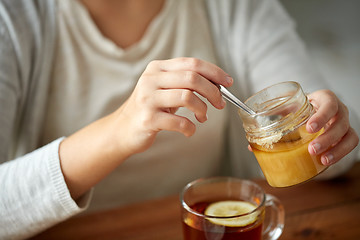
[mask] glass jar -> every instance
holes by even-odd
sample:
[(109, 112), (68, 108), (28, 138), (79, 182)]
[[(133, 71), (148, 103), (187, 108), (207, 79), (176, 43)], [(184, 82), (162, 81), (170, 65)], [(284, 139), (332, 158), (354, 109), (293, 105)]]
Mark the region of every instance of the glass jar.
[(285, 187), (295, 185), (308, 180), (325, 170), (327, 167), (321, 164), (320, 156), (309, 155), (308, 148), (309, 143), (323, 132), (323, 130), (313, 134), (307, 132), (306, 127), (307, 122), (314, 112), (313, 107), (304, 93), (300, 85), (296, 82), (283, 82), (271, 86), (260, 91), (245, 101), (245, 103), (256, 112), (256, 115), (249, 115), (242, 111), (239, 112), (248, 141), (267, 181), (272, 187)]

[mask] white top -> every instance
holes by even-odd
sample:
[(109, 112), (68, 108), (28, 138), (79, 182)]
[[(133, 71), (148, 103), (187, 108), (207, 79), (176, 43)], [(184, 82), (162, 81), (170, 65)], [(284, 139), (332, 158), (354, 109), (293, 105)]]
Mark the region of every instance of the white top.
[[(123, 98), (130, 87), (135, 85), (137, 74), (141, 74), (141, 56), (134, 55), (138, 61), (130, 61), (129, 67), (136, 73), (129, 72), (120, 59), (133, 49), (129, 49), (124, 52), (98, 34), (91, 21), (86, 21), (86, 14), (78, 4), (74, 6), (84, 19), (77, 19), (78, 23), (89, 27), (82, 30), (94, 33), (89, 39), (84, 39), (84, 46), (61, 46), (60, 40), (72, 36), (71, 29), (76, 29), (76, 25), (65, 27), (70, 19), (65, 20), (61, 10), (57, 9), (55, 0), (40, 1), (16, 0), (1, 0), (0, 5), (0, 195), (0, 239), (20, 239), (27, 238), (86, 209), (91, 199), (91, 191), (76, 202), (71, 198), (61, 171), (58, 153), (61, 137), (46, 145), (42, 146), (58, 136), (67, 135), (98, 116), (106, 114), (124, 99), (118, 98), (96, 102), (97, 96), (124, 91)], [(168, 3), (160, 15), (151, 25), (144, 39), (133, 48), (147, 56), (165, 54), (159, 58), (182, 55), (206, 58), (211, 61), (214, 53), (216, 63), (232, 76), (235, 80), (231, 91), (244, 100), (254, 92), (276, 82), (294, 80), (300, 82), (306, 92), (325, 87), (311, 64), (303, 45), (295, 33), (293, 23), (276, 0), (204, 0), (203, 5), (201, 0), (174, 1)], [(113, 186), (104, 186), (107, 180), (95, 187), (97, 192), (116, 189), (120, 182), (123, 192), (115, 197), (108, 195), (116, 203), (133, 201), (143, 189), (143, 199), (169, 193), (162, 189), (173, 191), (189, 179), (215, 173), (219, 157), (211, 155), (203, 166), (196, 161), (207, 159), (207, 153), (194, 151), (191, 160), (186, 158), (188, 149), (175, 150), (182, 155), (175, 162), (167, 144), (161, 148), (159, 143), (171, 137), (167, 143), (177, 146), (196, 145), (207, 151), (218, 154), (223, 149), (212, 149), (208, 146), (213, 142), (215, 147), (220, 147), (215, 142), (224, 136), (224, 156), (221, 160), (221, 167), (227, 166), (227, 173), (244, 178), (258, 176), (259, 168), (252, 154), (248, 151), (244, 133), (235, 109), (229, 103), (227, 109), (210, 114), (208, 124), (216, 124), (211, 130), (215, 135), (210, 137), (204, 129), (211, 129), (206, 124), (199, 126), (197, 136), (190, 140), (174, 133), (161, 133), (152, 149), (125, 162), (119, 169), (123, 174), (111, 174)], [(66, 79), (53, 79), (55, 70), (61, 72), (57, 64), (67, 64), (64, 59), (66, 51), (75, 51), (69, 56), (79, 57), (76, 53), (86, 53), (117, 64), (131, 75), (124, 78), (112, 79), (119, 88), (105, 89), (110, 81), (93, 77), (85, 79), (77, 79), (70, 83), (78, 97), (67, 105), (63, 104), (71, 94), (58, 82)], [(49, 101), (53, 107), (63, 111), (64, 122), (70, 122), (66, 108), (71, 106), (72, 116), (79, 115), (87, 119), (76, 125), (74, 120), (64, 129), (53, 119), (56, 114), (46, 107)], [(157, 39), (149, 33), (157, 34), (157, 24), (177, 26), (173, 31), (166, 31), (175, 38), (161, 44), (163, 37), (154, 42), (147, 42), (146, 39)], [(200, 16), (196, 21), (189, 21), (176, 12), (170, 19), (178, 19), (183, 24), (160, 21), (171, 8), (172, 4), (178, 5), (187, 17)], [(86, 67), (97, 59), (85, 58), (67, 67), (76, 71), (83, 68), (82, 75), (93, 70), (98, 66)], [(350, 167), (355, 155), (350, 153), (347, 157), (325, 172), (334, 169), (334, 176)], [(183, 48), (187, 36), (189, 43), (201, 47), (197, 49), (189, 47)], [(169, 46), (169, 52), (148, 45)], [(146, 185), (149, 178), (155, 179), (139, 190), (138, 181)], [(73, 86), (75, 82), (83, 84), (84, 92), (79, 92), (80, 87)], [(188, 33), (194, 26), (199, 26), (194, 35)], [(95, 195), (94, 205), (102, 206)], [(67, 97), (56, 95), (57, 90), (64, 93)], [(84, 80), (90, 81), (97, 86), (84, 84)], [(171, 156), (166, 159), (158, 158), (160, 150), (162, 156)], [(221, 128), (225, 112), (225, 130)], [(81, 37), (87, 34), (78, 32), (74, 36)], [(57, 131), (52, 132), (50, 120)], [(211, 37), (206, 40), (208, 32), (210, 27)], [(207, 48), (200, 46), (196, 41), (202, 42)], [(73, 71), (64, 69), (64, 75)], [(220, 124), (211, 121), (217, 117)], [(142, 46), (149, 51), (142, 51)], [(140, 169), (147, 168), (147, 173)], [(75, 38), (71, 43), (80, 40)], [(129, 193), (136, 195), (131, 198)]]
[[(184, 56), (193, 56), (216, 64), (216, 60), (205, 6), (203, 1), (182, 0), (168, 0), (161, 12), (151, 24), (140, 41), (128, 49), (122, 49), (106, 38), (100, 33), (87, 11), (78, 1), (68, 0), (58, 0), (58, 10), (57, 17), (59, 34), (56, 48), (50, 93), (42, 142), (46, 143), (63, 136), (67, 136), (94, 121), (116, 110), (130, 95), (148, 63), (155, 59), (167, 59)], [(222, 157), (225, 132), (226, 111), (221, 111), (208, 104), (208, 120), (203, 124), (199, 124), (191, 112), (184, 108), (180, 109), (177, 113), (193, 120), (197, 127), (196, 132), (190, 139), (176, 132), (164, 131), (159, 133), (152, 147), (145, 152), (131, 157), (95, 187), (90, 209), (98, 209), (146, 199), (167, 194), (178, 193), (185, 184), (194, 179), (218, 174)]]

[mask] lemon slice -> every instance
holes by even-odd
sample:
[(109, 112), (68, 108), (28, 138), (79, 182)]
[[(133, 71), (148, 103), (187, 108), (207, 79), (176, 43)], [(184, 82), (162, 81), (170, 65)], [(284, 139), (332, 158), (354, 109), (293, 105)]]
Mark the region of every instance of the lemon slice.
[(234, 227), (246, 226), (255, 222), (258, 216), (257, 212), (252, 213), (245, 216), (241, 216), (240, 215), (248, 213), (253, 211), (257, 207), (249, 202), (241, 201), (232, 201), (221, 201), (210, 204), (205, 210), (205, 214), (208, 216), (217, 217), (223, 217), (239, 216), (232, 218), (208, 218), (209, 221), (216, 224), (225, 226)]

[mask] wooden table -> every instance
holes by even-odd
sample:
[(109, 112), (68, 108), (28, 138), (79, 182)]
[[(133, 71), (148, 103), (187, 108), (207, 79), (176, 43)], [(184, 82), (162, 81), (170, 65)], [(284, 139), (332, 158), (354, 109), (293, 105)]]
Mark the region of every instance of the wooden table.
[[(280, 239), (285, 240), (310, 239), (352, 240), (360, 240), (360, 163), (357, 163), (351, 171), (341, 178), (329, 181), (312, 181), (293, 187), (281, 189), (272, 188), (263, 180), (256, 180), (267, 192), (276, 196), (281, 200), (285, 207), (286, 214), (284, 231)], [(108, 239), (137, 240), (178, 240), (182, 239), (179, 200), (178, 196), (170, 196), (165, 198), (145, 202), (87, 215), (74, 217), (33, 238), (38, 240), (43, 239), (99, 239), (104, 240)]]

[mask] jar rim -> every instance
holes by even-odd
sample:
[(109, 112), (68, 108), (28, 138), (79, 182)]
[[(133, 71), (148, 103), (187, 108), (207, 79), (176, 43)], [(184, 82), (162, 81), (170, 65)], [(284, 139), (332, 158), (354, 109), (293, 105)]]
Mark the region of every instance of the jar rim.
[[(298, 92), (299, 90), (302, 91), (302, 89), (299, 83), (295, 81), (284, 81), (286, 82), (282, 82), (276, 83), (261, 90), (257, 92), (248, 98), (244, 103), (247, 104), (256, 97), (257, 97), (267, 91), (271, 88), (273, 88), (277, 87), (281, 85), (295, 85), (296, 87), (295, 91)], [(295, 95), (290, 96), (290, 97), (283, 101), (279, 104), (268, 109), (263, 109), (261, 112), (255, 111), (254, 117), (262, 115), (265, 113), (275, 109), (282, 105), (284, 105), (291, 100), (294, 96)], [(252, 105), (251, 107), (253, 107)]]
[[(280, 139), (288, 133), (293, 131), (306, 122), (313, 113), (313, 108), (307, 97), (304, 93), (299, 83), (292, 81), (287, 81), (274, 84), (256, 93), (244, 102), (255, 110), (258, 110), (256, 115), (247, 115), (240, 111), (240, 116), (243, 121), (243, 126), (248, 138), (261, 139), (266, 139), (270, 136), (276, 143), (276, 139)], [(266, 116), (265, 123), (261, 122)]]

